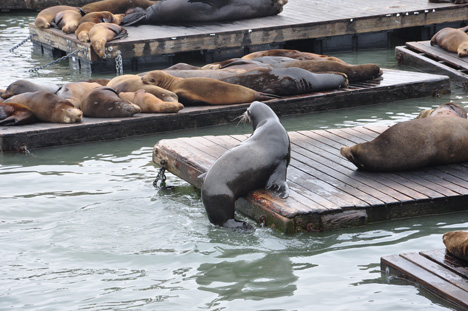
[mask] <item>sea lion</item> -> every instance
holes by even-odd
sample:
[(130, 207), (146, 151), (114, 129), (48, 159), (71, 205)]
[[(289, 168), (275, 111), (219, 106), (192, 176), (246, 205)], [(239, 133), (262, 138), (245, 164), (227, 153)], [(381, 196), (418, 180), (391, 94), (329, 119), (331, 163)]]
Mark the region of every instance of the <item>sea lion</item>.
[(114, 117), (130, 117), (141, 111), (140, 107), (121, 99), (118, 95), (116, 91), (108, 87), (99, 87), (91, 90), (85, 98), (84, 98), (80, 107), (86, 117), (99, 117), (103, 118)]
[(77, 28), (75, 32), (75, 34), (78, 40), (82, 42), (89, 42), (90, 40), (89, 33), (91, 29), (97, 23), (91, 22), (83, 22), (85, 23), (81, 23)]
[(460, 231), (451, 231), (445, 233), (442, 238), (448, 252), (454, 256), (464, 261), (468, 261), (468, 232)]
[(463, 118), (445, 117), (435, 117), (410, 120), (398, 123), (386, 130), (373, 140), (368, 142), (355, 145), (351, 147), (342, 147), (340, 153), (355, 165), (359, 169), (371, 171), (406, 171), (428, 166), (463, 162), (468, 160), (468, 120)]
[(173, 92), (178, 96), (180, 103), (191, 105), (201, 104), (220, 105), (226, 105), (251, 102), (255, 100), (265, 100), (275, 98), (275, 95), (258, 92), (240, 85), (231, 84), (218, 80), (207, 78), (183, 78), (175, 77), (161, 70), (157, 70), (146, 73), (142, 78), (143, 83), (159, 86)]
[(115, 77), (108, 82), (107, 86), (113, 88), (117, 93), (124, 92), (135, 92), (141, 89), (145, 90), (145, 91), (154, 95), (160, 99), (165, 102), (178, 102), (178, 98), (176, 94), (170, 91), (160, 87), (153, 85), (148, 84), (144, 84), (140, 76), (136, 75), (128, 74)]
[(245, 73), (245, 70), (228, 69), (212, 70), (168, 70), (162, 70), (175, 77), (186, 78), (209, 78), (219, 80), (230, 77), (235, 76), (239, 74)]
[(140, 107), (142, 113), (174, 113), (184, 108), (182, 104), (178, 102), (165, 102), (160, 99), (153, 94), (149, 93), (142, 89), (135, 92), (123, 92), (119, 93), (119, 97), (131, 103), (135, 104)]
[(103, 1), (98, 1), (86, 4), (80, 8), (86, 13), (104, 11), (109, 11), (115, 14), (119, 14), (126, 13), (127, 10), (138, 7), (145, 9), (159, 1), (139, 0), (101, 0)]
[(185, 63), (177, 63), (173, 65), (162, 70), (198, 70), (202, 69), (201, 67)]
[(89, 31), (89, 38), (94, 51), (96, 52), (96, 54), (102, 58), (105, 58), (105, 46), (108, 41), (124, 38), (128, 36), (127, 30), (119, 25), (111, 23), (96, 23)]
[(263, 68), (249, 71), (245, 73), (221, 79), (220, 80), (228, 83), (241, 85), (252, 89), (261, 92), (274, 94), (282, 96), (295, 95), (346, 87), (348, 83), (346, 75), (341, 73), (313, 73), (303, 69), (293, 67), (291, 68), (275, 68), (269, 69)]
[(287, 170), (290, 160), (290, 142), (288, 134), (271, 108), (265, 104), (257, 101), (252, 103), (243, 115), (252, 122), (253, 133), (250, 137), (218, 158), (206, 174), (201, 191), (202, 200), (206, 210), (209, 221), (213, 224), (235, 229), (248, 229), (253, 228), (246, 223), (236, 220), (234, 216), (236, 200), (252, 191), (263, 188), (273, 191), (282, 198), (288, 198), (289, 190), (286, 179)]
[(382, 75), (382, 71), (378, 65), (372, 64), (368, 64), (352, 65), (344, 63), (333, 61), (322, 61), (300, 60), (296, 60), (291, 62), (284, 62), (273, 65), (278, 68), (287, 68), (296, 67), (308, 70), (308, 71), (316, 73), (323, 72), (340, 72), (346, 74), (348, 78), (349, 82), (369, 80)]
[(58, 13), (57, 14), (54, 18), (51, 23), (51, 25), (62, 30), (63, 32), (68, 34), (73, 33), (74, 33), (78, 26), (79, 20), (80, 20), (82, 16), (80, 12), (76, 12), (75, 10), (65, 10)]
[(82, 82), (71, 82), (63, 85), (62, 87), (56, 94), (61, 97), (67, 100), (75, 106), (76, 108), (80, 108), (82, 102), (85, 96), (93, 89), (102, 86), (98, 83)]
[(42, 29), (50, 28), (51, 24), (52, 21), (59, 12), (67, 10), (74, 10), (74, 11), (83, 13), (79, 8), (71, 6), (64, 5), (60, 5), (58, 6), (54, 6), (41, 10), (38, 14), (36, 18), (34, 23), (37, 28)]
[(44, 91), (48, 91), (54, 93), (58, 91), (59, 87), (52, 83), (44, 84), (40, 84), (27, 80), (20, 79), (10, 84), (2, 95), (2, 98), (6, 99), (12, 96), (28, 92)]
[[(255, 60), (251, 60), (239, 58), (232, 58), (223, 61), (207, 64), (202, 67), (202, 69), (209, 70), (214, 70), (225, 69), (229, 68), (231, 70), (241, 70), (244, 72), (255, 69), (262, 68), (272, 68), (269, 64), (259, 61)], [(290, 59), (291, 62), (295, 59)]]
[(446, 50), (450, 52), (457, 53), (458, 57), (463, 57), (468, 56), (468, 34), (461, 29), (446, 27), (437, 32), (431, 39), (430, 44), (433, 45), (437, 45)]
[(61, 123), (72, 123), (81, 122), (83, 114), (82, 111), (74, 107), (71, 103), (55, 94), (47, 91), (38, 91), (34, 92), (23, 93), (9, 98), (4, 102), (11, 103), (15, 103), (24, 105), (31, 109), (37, 119), (44, 122)]
[(279, 14), (288, 0), (258, 0), (254, 1), (248, 0), (219, 0), (215, 1), (209, 0), (164, 0), (150, 6), (145, 10), (138, 11), (127, 15), (122, 19), (122, 25), (153, 24), (187, 24), (197, 22), (214, 22), (245, 19), (266, 16), (270, 16)]
[(445, 103), (434, 109), (426, 109), (420, 112), (420, 113), (417, 118), (435, 117), (444, 116), (452, 116), (456, 117), (467, 118), (467, 114), (466, 110), (462, 107), (454, 103)]
[(103, 23), (111, 23), (120, 24), (121, 20), (125, 15), (126, 14), (113, 14), (112, 12), (108, 11), (100, 11), (98, 12), (92, 12), (88, 13), (85, 15), (79, 20), (79, 24), (86, 23), (84, 22)]
[(340, 59), (336, 57), (330, 57), (326, 55), (317, 54), (308, 52), (303, 52), (298, 50), (282, 49), (273, 49), (269, 50), (259, 51), (244, 55), (241, 59), (245, 59), (252, 60), (260, 57), (269, 56), (277, 56), (286, 57), (299, 60), (331, 60), (345, 63)]
[(7, 125), (21, 125), (30, 124), (36, 122), (36, 118), (31, 109), (24, 105), (13, 103), (6, 103), (0, 102), (0, 125), (4, 126)]

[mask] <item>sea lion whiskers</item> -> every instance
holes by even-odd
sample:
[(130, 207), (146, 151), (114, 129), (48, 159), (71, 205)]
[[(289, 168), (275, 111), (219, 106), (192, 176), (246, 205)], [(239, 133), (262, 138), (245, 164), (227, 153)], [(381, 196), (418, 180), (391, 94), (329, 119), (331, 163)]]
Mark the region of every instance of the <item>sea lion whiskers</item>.
[(242, 123), (243, 124), (252, 122), (251, 121), (251, 119), (247, 110), (244, 113), (234, 118), (233, 121), (239, 119), (236, 126), (238, 126)]

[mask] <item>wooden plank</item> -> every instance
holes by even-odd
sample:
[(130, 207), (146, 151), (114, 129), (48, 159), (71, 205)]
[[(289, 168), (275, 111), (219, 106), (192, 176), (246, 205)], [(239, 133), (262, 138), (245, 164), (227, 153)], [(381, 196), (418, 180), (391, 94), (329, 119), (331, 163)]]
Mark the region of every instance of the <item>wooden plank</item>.
[[(426, 251), (421, 251), (420, 254), (426, 257), (435, 262), (439, 265), (456, 273), (464, 280), (468, 280), (468, 265), (465, 261), (458, 259), (449, 253), (448, 253), (445, 248), (442, 249), (438, 249)], [(463, 281), (465, 284), (466, 286), (466, 281)]]

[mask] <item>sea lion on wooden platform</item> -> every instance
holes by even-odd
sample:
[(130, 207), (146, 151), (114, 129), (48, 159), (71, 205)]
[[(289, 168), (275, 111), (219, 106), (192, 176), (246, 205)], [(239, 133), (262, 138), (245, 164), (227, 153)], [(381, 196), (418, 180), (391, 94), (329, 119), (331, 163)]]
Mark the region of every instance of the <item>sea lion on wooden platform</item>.
[(442, 238), (447, 251), (454, 256), (464, 261), (468, 261), (468, 232), (460, 231), (451, 231), (445, 233)]
[(54, 93), (58, 91), (59, 87), (52, 83), (44, 84), (40, 84), (27, 80), (20, 79), (10, 84), (2, 95), (2, 98), (6, 99), (12, 96), (28, 92), (44, 91), (48, 91)]
[(348, 78), (349, 82), (369, 80), (382, 75), (382, 71), (378, 65), (372, 64), (368, 64), (352, 65), (344, 63), (333, 61), (322, 61), (300, 60), (296, 60), (291, 62), (278, 63), (275, 67), (282, 68), (287, 68), (296, 67), (308, 70), (308, 71), (316, 73), (323, 72), (340, 72), (346, 74)]
[(140, 107), (124, 100), (119, 97), (116, 91), (109, 87), (99, 87), (91, 90), (85, 98), (84, 98), (80, 107), (86, 117), (99, 117), (103, 118), (114, 117), (130, 117), (141, 111)]
[(47, 91), (39, 91), (35, 92), (31, 92), (23, 93), (9, 98), (4, 102), (21, 104), (30, 108), (38, 120), (46, 122), (59, 123), (72, 123), (81, 122), (83, 114), (82, 111), (74, 107), (71, 103), (55, 94)]
[(281, 96), (296, 95), (346, 87), (348, 83), (346, 75), (341, 73), (313, 73), (301, 68), (291, 67), (293, 68), (274, 68), (270, 69), (264, 68), (248, 71), (245, 73), (230, 77), (221, 79), (221, 81), (233, 84), (238, 84), (260, 92), (275, 94)]
[(89, 33), (91, 29), (97, 23), (91, 22), (84, 22), (79, 25), (75, 32), (75, 34), (78, 40), (82, 42), (89, 42), (90, 40)]
[[(264, 68), (272, 68), (269, 64), (259, 61), (255, 60), (251, 60), (239, 58), (232, 58), (223, 61), (207, 64), (202, 67), (202, 69), (207, 70), (214, 70), (227, 69), (227, 68), (241, 71), (241, 70), (245, 72), (253, 69)], [(295, 59), (290, 59), (291, 62)]]
[(121, 20), (125, 15), (126, 14), (113, 14), (112, 12), (108, 11), (100, 11), (98, 12), (94, 12), (88, 13), (81, 18), (79, 22), (79, 24), (86, 23), (84, 22), (103, 23), (111, 23), (120, 24)]
[(444, 116), (449, 116), (460, 117), (466, 119), (467, 117), (467, 113), (465, 109), (459, 105), (452, 103), (448, 102), (450, 103), (445, 103), (434, 109), (426, 109), (420, 112), (420, 113), (417, 118), (435, 117)]
[(96, 23), (89, 31), (89, 38), (93, 49), (100, 58), (105, 58), (105, 46), (108, 41), (124, 38), (128, 36), (127, 30), (119, 25), (112, 23)]
[(206, 174), (201, 191), (202, 200), (210, 222), (216, 225), (234, 229), (253, 229), (249, 224), (236, 220), (234, 216), (235, 208), (235, 201), (240, 197), (246, 196), (249, 192), (263, 188), (274, 192), (282, 198), (288, 198), (289, 190), (286, 179), (287, 170), (290, 160), (290, 142), (288, 134), (272, 109), (262, 102), (253, 102), (243, 115), (251, 121), (253, 128), (253, 134), (237, 146), (227, 151), (219, 158), (215, 162)]
[(153, 94), (149, 93), (142, 89), (135, 92), (123, 92), (119, 93), (119, 97), (131, 103), (135, 104), (140, 107), (142, 113), (174, 113), (184, 108), (182, 104), (178, 102), (165, 102), (160, 99)]
[(317, 54), (309, 52), (303, 52), (298, 50), (282, 49), (273, 49), (269, 50), (259, 51), (244, 55), (241, 59), (245, 59), (252, 60), (260, 57), (269, 56), (278, 56), (291, 58), (299, 60), (331, 60), (345, 63), (340, 59), (336, 57), (330, 57), (326, 55)]
[(36, 118), (34, 114), (31, 109), (26, 106), (21, 104), (0, 102), (0, 126), (11, 125), (21, 125), (30, 124), (36, 122)]
[(437, 45), (446, 50), (450, 52), (457, 53), (458, 57), (464, 57), (468, 56), (468, 34), (461, 29), (446, 27), (437, 32), (431, 39), (430, 44), (433, 45)]
[(57, 14), (54, 18), (51, 23), (51, 25), (62, 30), (63, 32), (67, 34), (74, 33), (78, 26), (79, 21), (82, 17), (81, 12), (77, 12), (74, 10), (65, 10), (58, 13)]
[(67, 100), (71, 103), (77, 108), (80, 108), (81, 104), (83, 100), (92, 89), (99, 87), (101, 87), (101, 85), (97, 83), (83, 82), (71, 82), (65, 84), (56, 94), (61, 97)]
[(175, 77), (161, 70), (157, 70), (146, 73), (142, 78), (143, 83), (158, 86), (169, 90), (175, 93), (178, 97), (180, 102), (184, 104), (196, 104), (225, 105), (251, 102), (255, 100), (265, 100), (275, 98), (275, 95), (258, 92), (240, 85), (231, 84), (214, 79), (204, 78), (181, 78)]
[(175, 93), (165, 89), (158, 86), (148, 84), (144, 84), (140, 76), (136, 75), (128, 74), (115, 77), (108, 82), (107, 86), (113, 88), (117, 93), (124, 92), (135, 92), (141, 89), (145, 90), (145, 91), (154, 95), (160, 99), (165, 102), (178, 102), (178, 97)]
[(219, 80), (237, 75), (245, 72), (245, 70), (228, 69), (210, 70), (168, 70), (164, 69), (163, 71), (175, 77), (186, 78), (209, 78)]
[(127, 15), (122, 19), (122, 25), (153, 24), (187, 24), (197, 22), (210, 22), (238, 20), (266, 16), (270, 16), (279, 14), (288, 0), (258, 0), (254, 1), (248, 0), (219, 0), (215, 1), (207, 0), (163, 0), (149, 7), (145, 10), (138, 11)]
[(60, 6), (54, 6), (41, 10), (38, 14), (34, 22), (36, 27), (40, 29), (45, 29), (50, 28), (51, 24), (52, 21), (59, 12), (67, 10), (73, 10), (77, 12), (83, 13), (80, 9), (76, 7), (63, 5), (58, 5)]
[(428, 166), (463, 162), (468, 160), (468, 120), (463, 118), (445, 117), (415, 119), (398, 123), (386, 130), (373, 140), (365, 143), (357, 144), (351, 147), (342, 147), (340, 153), (355, 165), (359, 169), (371, 171), (405, 171)]
[(104, 11), (109, 11), (115, 14), (119, 14), (126, 13), (127, 10), (138, 7), (145, 9), (159, 1), (139, 0), (101, 0), (103, 1), (98, 1), (86, 4), (80, 8), (86, 13)]

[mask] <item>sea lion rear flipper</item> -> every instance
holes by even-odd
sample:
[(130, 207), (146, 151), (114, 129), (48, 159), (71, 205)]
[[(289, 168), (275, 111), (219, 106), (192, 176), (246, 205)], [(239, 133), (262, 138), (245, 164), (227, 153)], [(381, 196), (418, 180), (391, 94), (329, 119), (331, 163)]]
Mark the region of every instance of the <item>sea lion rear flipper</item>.
[(282, 198), (287, 198), (289, 195), (289, 188), (286, 179), (287, 162), (283, 161), (275, 170), (271, 175), (269, 178), (265, 187), (266, 190), (269, 190), (275, 192)]
[(147, 16), (147, 15), (146, 11), (142, 10), (139, 10), (135, 12), (125, 16), (122, 20), (121, 23), (121, 25), (127, 25), (125, 26), (136, 25), (138, 24), (142, 21), (146, 20)]

